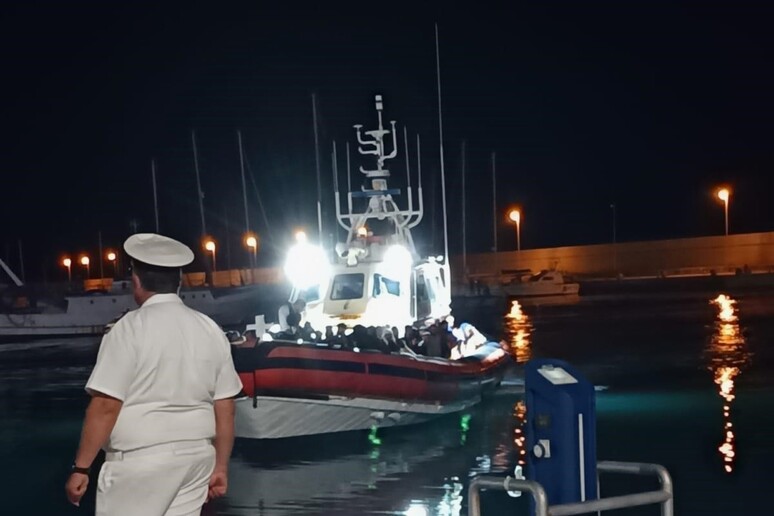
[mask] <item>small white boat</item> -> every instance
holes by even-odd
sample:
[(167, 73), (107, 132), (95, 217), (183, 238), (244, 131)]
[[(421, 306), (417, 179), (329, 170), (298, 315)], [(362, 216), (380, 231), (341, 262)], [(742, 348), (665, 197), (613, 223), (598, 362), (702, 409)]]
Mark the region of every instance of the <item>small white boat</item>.
[[(47, 337), (69, 335), (99, 335), (105, 333), (106, 327), (129, 311), (137, 308), (130, 288), (120, 288), (125, 282), (115, 282), (113, 291), (97, 292), (66, 296), (58, 302), (37, 303), (38, 306), (13, 309), (0, 313), (0, 338), (25, 337)], [(211, 317), (219, 324), (227, 326), (237, 325), (254, 316), (258, 299), (266, 293), (267, 286), (257, 285), (217, 289), (205, 288), (191, 288), (181, 290), (180, 297), (186, 305)], [(271, 293), (276, 298), (279, 293)]]
[(514, 281), (502, 285), (503, 292), (507, 295), (519, 298), (532, 297), (565, 296), (571, 296), (578, 295), (580, 287), (579, 283), (573, 282), (567, 282), (561, 272), (554, 270), (544, 270), (529, 277), (524, 281)]

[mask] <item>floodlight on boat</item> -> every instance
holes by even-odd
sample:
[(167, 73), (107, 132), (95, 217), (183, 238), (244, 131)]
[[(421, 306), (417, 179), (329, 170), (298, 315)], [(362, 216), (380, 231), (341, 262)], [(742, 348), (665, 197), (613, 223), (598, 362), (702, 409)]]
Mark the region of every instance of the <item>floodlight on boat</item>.
[(411, 254), (406, 247), (399, 245), (392, 245), (385, 251), (384, 258), (384, 262), (390, 273), (397, 276), (401, 276), (410, 272), (413, 261)]
[(419, 502), (412, 501), (412, 502), (408, 509), (402, 513), (405, 516), (427, 516), (428, 512), (427, 507)]
[(320, 284), (327, 280), (329, 273), (329, 268), (328, 259), (322, 248), (308, 243), (305, 239), (300, 241), (290, 248), (285, 264), (284, 271), (293, 286), (299, 289), (304, 290)]

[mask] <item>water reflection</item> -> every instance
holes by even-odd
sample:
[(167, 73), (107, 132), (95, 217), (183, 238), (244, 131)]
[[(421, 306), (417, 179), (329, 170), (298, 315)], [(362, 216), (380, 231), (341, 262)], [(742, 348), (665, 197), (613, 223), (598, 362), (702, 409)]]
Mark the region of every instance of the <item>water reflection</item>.
[(524, 313), (518, 300), (513, 300), (511, 306), (509, 313), (505, 316), (505, 328), (506, 338), (509, 344), (511, 354), (517, 363), (523, 363), (528, 361), (532, 357), (531, 340), (532, 325), (526, 313)]
[(317, 436), (291, 442), (266, 443), (258, 441), (238, 440), (230, 464), (231, 473), (228, 497), (220, 503), (228, 508), (222, 514), (319, 514), (336, 513), (343, 509), (346, 514), (363, 514), (388, 510), (388, 514), (458, 516), (463, 512), (464, 484), (460, 477), (483, 466), (482, 474), (509, 469), (506, 462), (500, 469), (494, 466), (500, 441), (482, 440), (481, 430), (499, 432), (506, 422), (508, 412), (494, 406), (489, 408), (493, 412), (475, 411), (485, 428), (476, 427), (476, 435), (467, 441), (460, 438), (469, 432), (471, 414), (452, 416), (424, 425), (380, 433), (378, 445), (362, 432), (345, 435)]
[(517, 464), (523, 468), (526, 463), (526, 446), (525, 442), (526, 438), (524, 431), (524, 427), (526, 422), (526, 403), (522, 400), (520, 400), (514, 405), (513, 414), (515, 422), (514, 433), (514, 448), (517, 458)]
[(735, 380), (750, 362), (752, 354), (748, 351), (743, 333), (740, 326), (736, 301), (724, 293), (709, 302), (717, 307), (718, 311), (713, 334), (706, 352), (708, 367), (713, 373), (714, 381), (718, 388), (718, 393), (723, 401), (723, 440), (718, 448), (722, 458), (725, 472), (731, 474), (735, 466), (736, 451), (735, 436), (732, 418), (732, 405), (735, 398)]

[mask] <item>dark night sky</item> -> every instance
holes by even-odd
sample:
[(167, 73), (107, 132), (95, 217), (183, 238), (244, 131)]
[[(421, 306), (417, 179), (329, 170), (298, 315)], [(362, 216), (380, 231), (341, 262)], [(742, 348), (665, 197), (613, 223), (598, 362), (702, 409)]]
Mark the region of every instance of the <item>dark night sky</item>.
[[(238, 3), (25, 2), (2, 10), (2, 31), (4, 83), (0, 253), (18, 269), (17, 240), (22, 240), (28, 277), (57, 276), (56, 259), (64, 253), (95, 252), (99, 230), (106, 246), (120, 244), (135, 219), (141, 231), (154, 229), (150, 158), (157, 159), (161, 230), (194, 246), (201, 231), (189, 130), (197, 131), (208, 230), (221, 241), (221, 256), (225, 263), (226, 219), (230, 227), (233, 264), (246, 260), (236, 236), (245, 227), (235, 130), (242, 129), (248, 159), (275, 238), (271, 239), (250, 187), (250, 219), (264, 240), (263, 260), (268, 262), (295, 226), (316, 227), (311, 92), (318, 94), (326, 229), (333, 231), (330, 142), (354, 141), (353, 124), (374, 125), (373, 94), (385, 95), (387, 117), (421, 135), (426, 207), (430, 207), (420, 238), (441, 244), (437, 108), (433, 22), (440, 26), (445, 152), (452, 253), (460, 252), (460, 144), (467, 140), (469, 251), (484, 251), (492, 245), (490, 152), (497, 151), (498, 205), (522, 204), (524, 248), (610, 241), (612, 202), (616, 203), (620, 241), (705, 235), (722, 233), (724, 211), (711, 192), (721, 181), (732, 185), (731, 231), (773, 231), (774, 37), (770, 22), (774, 8), (763, 3), (541, 2), (475, 9), (365, 2), (351, 5), (323, 2), (277, 7), (271, 2)], [(500, 248), (514, 248), (514, 230), (502, 222)], [(404, 186), (403, 154), (391, 164), (397, 186)]]

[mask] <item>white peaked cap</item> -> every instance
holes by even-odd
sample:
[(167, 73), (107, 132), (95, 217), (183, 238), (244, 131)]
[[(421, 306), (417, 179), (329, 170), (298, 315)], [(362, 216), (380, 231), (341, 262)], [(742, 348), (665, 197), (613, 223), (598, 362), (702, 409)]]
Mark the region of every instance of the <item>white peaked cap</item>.
[(181, 267), (190, 264), (194, 258), (194, 253), (189, 247), (178, 241), (168, 237), (152, 233), (139, 233), (131, 236), (124, 242), (124, 249), (129, 256), (135, 259), (150, 265), (165, 267)]

